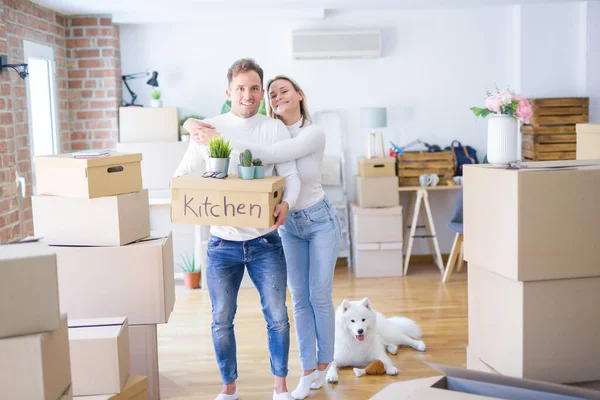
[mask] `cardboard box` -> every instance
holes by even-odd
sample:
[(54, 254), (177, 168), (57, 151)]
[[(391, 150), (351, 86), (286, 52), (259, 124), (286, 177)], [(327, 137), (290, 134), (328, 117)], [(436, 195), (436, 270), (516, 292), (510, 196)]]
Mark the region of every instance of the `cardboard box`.
[(392, 207), (400, 204), (399, 198), (398, 183), (397, 177), (364, 177), (356, 176), (356, 203), (361, 207)]
[(68, 334), (67, 329), (67, 316), (62, 314), (59, 328), (54, 331), (22, 336), (0, 339), (0, 387), (2, 399), (16, 399), (55, 400), (60, 398), (67, 390), (71, 383), (71, 377)]
[(584, 389), (531, 380), (513, 378), (491, 373), (487, 373), (443, 365), (426, 363), (445, 375), (393, 383), (372, 397), (371, 400), (459, 400), (510, 399), (561, 400), (588, 399), (593, 400), (600, 399), (600, 393)]
[(479, 265), (513, 280), (524, 281), (573, 278), (600, 275), (600, 253), (597, 248), (600, 235), (600, 213), (597, 208), (600, 195), (600, 165), (569, 168), (537, 169), (535, 165), (556, 166), (577, 165), (577, 161), (561, 162), (528, 163), (529, 168), (514, 170), (486, 165), (465, 165), (464, 170), (464, 258), (471, 264)]
[(403, 243), (354, 243), (353, 264), (354, 274), (356, 278), (377, 277), (384, 277), (403, 276)]
[(396, 177), (396, 159), (389, 157), (372, 157), (374, 158), (359, 157), (358, 162), (358, 175), (362, 177)]
[(275, 206), (281, 202), (285, 181), (285, 177), (273, 176), (266, 176), (262, 179), (244, 180), (235, 175), (231, 175), (226, 179), (204, 178), (199, 174), (192, 174), (175, 178), (171, 182), (172, 192), (171, 217), (173, 223), (221, 226), (268, 228), (273, 226), (275, 220), (273, 214)]
[(120, 393), (125, 386), (130, 370), (129, 330), (127, 318), (122, 316), (117, 318), (108, 318), (69, 320), (69, 336), (72, 382), (73, 391), (74, 395), (79, 396)]
[(467, 346), (466, 353), (466, 361), (467, 369), (490, 373), (494, 373), (498, 374), (498, 372), (490, 366), (484, 362)]
[(351, 203), (352, 221), (352, 239), (353, 243), (386, 243), (403, 242), (403, 229), (402, 206), (398, 206), (381, 208), (366, 208), (360, 207), (355, 203)]
[(148, 400), (159, 400), (160, 396), (159, 374), (158, 355), (157, 330), (156, 325), (137, 325), (135, 326), (130, 326), (129, 336), (131, 357), (130, 359), (131, 369), (130, 373), (145, 376), (147, 376)]
[(141, 167), (143, 186), (148, 189), (165, 189), (169, 190), (173, 173), (179, 165), (190, 144), (189, 142), (143, 142), (139, 143), (117, 143), (117, 151), (125, 153), (142, 153)]
[(124, 388), (120, 393), (105, 395), (83, 396), (77, 396), (73, 399), (86, 400), (148, 400), (147, 383), (148, 382), (147, 377), (131, 375), (128, 378)]
[(0, 245), (0, 338), (23, 335), (55, 330), (59, 328), (60, 321), (56, 255), (53, 250), (39, 243), (16, 243)]
[(600, 299), (600, 277), (523, 282), (516, 282), (473, 264), (468, 264), (469, 348), (484, 362), (501, 374), (522, 378), (535, 379), (558, 383), (569, 383), (600, 380), (600, 323), (597, 304)]
[(36, 236), (43, 237), (45, 242), (52, 245), (111, 246), (121, 246), (149, 236), (150, 232), (150, 215), (148, 193), (147, 189), (139, 192), (91, 199), (44, 195), (32, 197), (33, 219)]
[(37, 194), (44, 194), (69, 197), (92, 198), (137, 192), (142, 191), (141, 154), (128, 154), (112, 152), (108, 157), (89, 159), (74, 159), (71, 153), (48, 156), (38, 156), (34, 158)]
[(61, 311), (69, 314), (69, 318), (77, 319), (86, 318), (108, 318), (118, 316), (127, 316), (129, 324), (151, 324), (166, 323), (173, 309), (175, 298), (172, 236), (170, 232), (166, 237), (156, 238), (118, 247), (77, 247), (55, 246), (58, 263), (59, 298)]
[(577, 160), (581, 160), (600, 159), (600, 124), (576, 124), (577, 139), (576, 140), (576, 156)]
[(73, 400), (73, 395), (72, 386), (69, 386), (69, 387), (58, 400)]
[(159, 108), (154, 107), (119, 107), (119, 142), (175, 142), (179, 141), (179, 131), (178, 108), (161, 107)]

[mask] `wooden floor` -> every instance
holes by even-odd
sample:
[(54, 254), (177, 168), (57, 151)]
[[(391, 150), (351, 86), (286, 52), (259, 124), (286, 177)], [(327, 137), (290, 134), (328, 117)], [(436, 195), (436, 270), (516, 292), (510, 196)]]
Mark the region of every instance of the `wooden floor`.
[[(407, 348), (401, 349), (397, 356), (390, 356), (400, 371), (398, 376), (368, 376), (357, 378), (351, 369), (340, 370), (340, 382), (334, 385), (326, 384), (321, 390), (311, 391), (310, 399), (367, 399), (390, 383), (421, 377), (439, 375), (436, 371), (425, 365), (426, 361), (462, 366), (466, 365), (467, 325), (467, 297), (466, 272), (454, 273), (448, 283), (442, 285), (440, 273), (435, 266), (413, 264), (406, 278), (354, 279), (346, 266), (336, 267), (333, 297), (335, 307), (345, 298), (352, 300), (370, 297), (375, 309), (388, 316), (401, 315), (415, 319), (423, 330), (427, 351), (423, 353)], [(188, 400), (214, 399), (221, 387), (219, 374), (211, 341), (210, 318), (211, 305), (207, 290), (188, 290), (178, 285), (175, 309), (168, 324), (158, 326), (161, 399)], [(240, 400), (263, 400), (272, 398), (272, 378), (269, 368), (269, 356), (266, 344), (266, 327), (260, 308), (258, 293), (254, 288), (245, 288), (240, 290), (237, 315), (235, 321), (239, 378), (237, 382)], [(290, 391), (294, 389), (301, 374), (290, 298), (288, 293), (288, 310), (292, 326), (288, 383)]]

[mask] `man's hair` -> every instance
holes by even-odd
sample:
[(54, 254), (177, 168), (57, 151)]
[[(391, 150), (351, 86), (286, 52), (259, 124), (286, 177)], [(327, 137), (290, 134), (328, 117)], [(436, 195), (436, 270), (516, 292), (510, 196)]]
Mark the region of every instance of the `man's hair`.
[(263, 69), (252, 59), (248, 58), (244, 58), (236, 61), (232, 64), (228, 71), (227, 75), (228, 81), (228, 85), (230, 85), (233, 77), (237, 75), (242, 72), (255, 71), (259, 76), (261, 83), (261, 89), (263, 86), (263, 75), (264, 77)]

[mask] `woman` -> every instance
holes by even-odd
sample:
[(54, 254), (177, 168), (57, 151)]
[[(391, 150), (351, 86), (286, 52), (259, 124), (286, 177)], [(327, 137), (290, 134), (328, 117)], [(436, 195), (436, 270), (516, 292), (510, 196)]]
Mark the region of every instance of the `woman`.
[[(292, 138), (269, 146), (264, 146), (248, 142), (232, 142), (233, 148), (250, 150), (255, 158), (260, 158), (266, 165), (295, 160), (302, 184), (302, 188), (295, 207), (289, 213), (284, 225), (279, 228), (287, 264), (288, 283), (292, 296), (294, 318), (303, 374), (297, 387), (291, 394), (296, 399), (305, 399), (311, 388), (318, 389), (323, 385), (329, 364), (334, 360), (335, 312), (331, 296), (334, 270), (341, 240), (340, 220), (334, 208), (327, 198), (321, 184), (322, 168), (326, 139), (323, 129), (313, 123), (307, 108), (305, 94), (297, 83), (288, 77), (280, 75), (268, 82), (267, 89), (270, 106), (268, 112), (270, 117), (282, 120), (288, 128)], [(200, 129), (201, 133), (196, 140), (205, 145), (210, 137), (219, 133)], [(183, 126), (187, 129), (211, 127), (196, 120), (188, 120)]]

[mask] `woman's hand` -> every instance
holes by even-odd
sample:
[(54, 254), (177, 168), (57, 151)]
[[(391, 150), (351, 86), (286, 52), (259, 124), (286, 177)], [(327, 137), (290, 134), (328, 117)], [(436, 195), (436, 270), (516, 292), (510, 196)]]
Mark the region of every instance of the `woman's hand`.
[(207, 145), (209, 140), (213, 137), (220, 136), (220, 134), (213, 129), (215, 128), (211, 125), (195, 119), (188, 119), (183, 126), (190, 134), (193, 139), (200, 145)]

